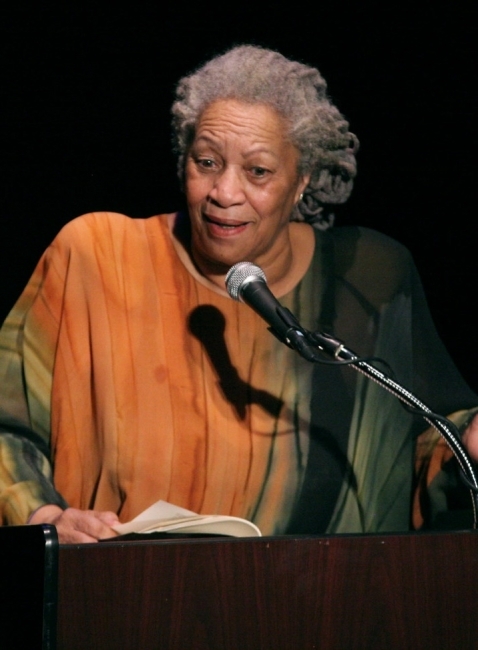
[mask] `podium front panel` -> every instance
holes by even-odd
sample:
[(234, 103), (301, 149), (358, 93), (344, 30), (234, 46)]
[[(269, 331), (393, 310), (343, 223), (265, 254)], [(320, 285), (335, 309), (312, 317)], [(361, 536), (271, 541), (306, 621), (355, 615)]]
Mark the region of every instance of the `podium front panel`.
[(119, 542), (60, 547), (58, 645), (59, 649), (158, 648), (206, 650), (295, 650), (414, 649), (466, 650), (478, 648), (478, 534), (474, 532), (455, 533), (237, 539), (226, 538), (151, 542)]

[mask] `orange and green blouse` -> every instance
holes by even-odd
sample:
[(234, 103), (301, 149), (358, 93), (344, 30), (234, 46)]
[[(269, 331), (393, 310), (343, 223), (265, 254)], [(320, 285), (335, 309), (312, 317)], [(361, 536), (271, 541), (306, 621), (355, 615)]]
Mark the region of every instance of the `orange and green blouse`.
[[(416, 436), (424, 429), (390, 394), (347, 367), (308, 363), (270, 334), (265, 323), (249, 307), (213, 290), (189, 273), (177, 255), (165, 215), (138, 220), (114, 213), (91, 213), (67, 223), (46, 251), (0, 332), (0, 520), (5, 524), (25, 523), (32, 512), (45, 503), (116, 512), (126, 522), (160, 498), (198, 512), (227, 514), (251, 519), (266, 534), (408, 530), (410, 526)], [(462, 380), (434, 331), (413, 263), (403, 246), (373, 231), (356, 228), (339, 228), (316, 233), (315, 255), (305, 277), (281, 301), (308, 330), (331, 330), (358, 354), (383, 357), (393, 368), (398, 379), (434, 409), (444, 414), (459, 411), (459, 422), (478, 401)]]

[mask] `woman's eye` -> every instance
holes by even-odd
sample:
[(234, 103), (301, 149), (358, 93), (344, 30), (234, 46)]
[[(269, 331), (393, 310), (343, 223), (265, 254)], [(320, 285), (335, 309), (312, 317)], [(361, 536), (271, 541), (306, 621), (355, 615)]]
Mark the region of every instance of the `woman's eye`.
[(258, 178), (262, 178), (267, 175), (268, 171), (265, 167), (255, 166), (251, 168), (251, 171), (252, 175)]
[(197, 165), (204, 169), (211, 169), (213, 168), (215, 164), (213, 159), (209, 158), (201, 158), (196, 160)]

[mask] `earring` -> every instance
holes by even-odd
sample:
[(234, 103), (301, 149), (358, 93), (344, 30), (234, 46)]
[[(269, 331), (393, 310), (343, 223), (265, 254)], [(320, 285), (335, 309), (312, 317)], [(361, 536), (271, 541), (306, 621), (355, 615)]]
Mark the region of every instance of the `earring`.
[(303, 193), (301, 193), (299, 197), (299, 203), (303, 198)]

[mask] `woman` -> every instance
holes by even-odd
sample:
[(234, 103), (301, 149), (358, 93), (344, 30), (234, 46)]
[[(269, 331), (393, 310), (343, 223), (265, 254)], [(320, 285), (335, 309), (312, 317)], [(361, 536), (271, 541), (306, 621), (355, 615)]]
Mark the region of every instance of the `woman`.
[(109, 213), (87, 215), (67, 224), (43, 256), (28, 286), (3, 326), (0, 345), (2, 448), (0, 474), (3, 523), (55, 523), (62, 541), (91, 541), (112, 535), (111, 524), (128, 520), (160, 498), (198, 512), (231, 514), (251, 519), (267, 534), (405, 530), (409, 528), (415, 434), (424, 428), (389, 395), (348, 368), (311, 365), (270, 335), (261, 319), (245, 305), (232, 301), (224, 289), (225, 274), (234, 263), (246, 260), (263, 268), (271, 290), (308, 330), (331, 329), (357, 353), (385, 357), (400, 379), (436, 411), (451, 414), (463, 428), (471, 419), (478, 398), (466, 387), (435, 334), (412, 262), (403, 247), (380, 234), (355, 228), (330, 229), (333, 206), (346, 200), (352, 187), (358, 141), (326, 94), (326, 85), (317, 70), (257, 47), (240, 46), (216, 58), (179, 83), (173, 113), (180, 176), (184, 184), (189, 212), (135, 220)]

